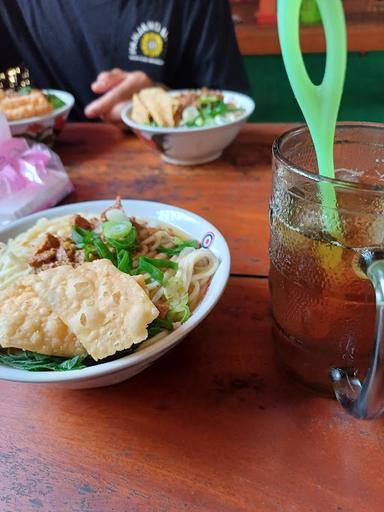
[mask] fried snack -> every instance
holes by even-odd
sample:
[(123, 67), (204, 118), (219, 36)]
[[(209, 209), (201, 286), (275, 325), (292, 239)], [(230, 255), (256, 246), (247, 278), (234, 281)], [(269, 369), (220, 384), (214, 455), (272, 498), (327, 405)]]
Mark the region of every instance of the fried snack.
[(139, 124), (148, 124), (150, 121), (150, 113), (141, 101), (139, 95), (140, 94), (134, 94), (132, 99), (133, 103), (131, 116), (133, 121)]
[(0, 97), (0, 109), (5, 115), (9, 121), (14, 121), (32, 117), (45, 115), (50, 113), (53, 109), (52, 105), (41, 91), (33, 89), (29, 94), (23, 95), (13, 91), (7, 91), (1, 99)]
[(85, 350), (75, 336), (46, 303), (42, 301), (30, 285), (37, 276), (31, 275), (20, 280), (16, 285), (5, 290), (0, 297), (0, 346), (16, 348), (53, 356), (70, 357), (77, 355), (84, 354)]
[(80, 265), (74, 269), (70, 266), (66, 265), (39, 273), (33, 285), (35, 291), (71, 329), (90, 355), (96, 360), (112, 355), (119, 351), (130, 348), (133, 344), (141, 342), (147, 338), (147, 325), (155, 319), (159, 313), (145, 292), (132, 276), (122, 273), (108, 260), (102, 259)]
[(175, 125), (174, 113), (178, 110), (179, 101), (173, 97), (163, 89), (158, 87), (142, 89), (139, 94), (140, 101), (149, 112), (151, 116), (158, 126), (167, 127), (174, 127)]

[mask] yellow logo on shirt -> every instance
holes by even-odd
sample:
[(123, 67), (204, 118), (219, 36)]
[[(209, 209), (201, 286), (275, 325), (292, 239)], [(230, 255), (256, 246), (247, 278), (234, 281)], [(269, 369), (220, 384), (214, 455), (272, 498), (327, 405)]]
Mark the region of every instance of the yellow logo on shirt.
[(153, 32), (146, 32), (142, 37), (140, 41), (140, 45), (141, 51), (145, 56), (152, 57), (158, 57), (162, 54), (164, 44), (162, 38), (159, 33)]
[(128, 60), (144, 62), (161, 66), (164, 65), (164, 61), (167, 50), (168, 36), (168, 29), (159, 22), (150, 20), (151, 21), (142, 22), (137, 26), (130, 39), (128, 51)]

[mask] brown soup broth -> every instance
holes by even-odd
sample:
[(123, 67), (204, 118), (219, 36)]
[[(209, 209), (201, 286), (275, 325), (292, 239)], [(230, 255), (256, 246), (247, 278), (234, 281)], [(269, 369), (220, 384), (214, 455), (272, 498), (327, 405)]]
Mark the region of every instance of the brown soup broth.
[(323, 390), (330, 391), (328, 373), (331, 366), (354, 366), (363, 372), (366, 370), (373, 340), (375, 317), (375, 297), (373, 288), (370, 282), (359, 269), (358, 262), (362, 249), (347, 248), (324, 238), (321, 234), (293, 228), (279, 218), (272, 215), (271, 225), (270, 260), (270, 286), (274, 324), (274, 333), (279, 357), (287, 369), (301, 380)]

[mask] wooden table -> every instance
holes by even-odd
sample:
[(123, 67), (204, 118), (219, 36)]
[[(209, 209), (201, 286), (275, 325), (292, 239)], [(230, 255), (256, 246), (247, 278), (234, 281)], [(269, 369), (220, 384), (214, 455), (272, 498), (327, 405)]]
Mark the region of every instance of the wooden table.
[(127, 198), (159, 200), (184, 207), (204, 216), (216, 225), (228, 240), (233, 256), (232, 276), (222, 299), (210, 316), (180, 345), (146, 371), (125, 383), (102, 389), (75, 391), (1, 382), (0, 461), (0, 512), (211, 512), (343, 512), (382, 511), (384, 506), (383, 421), (362, 422), (347, 417), (336, 402), (316, 395), (292, 381), (277, 367), (273, 352), (267, 281), (268, 206), (271, 178), (271, 144), (274, 137), (287, 127), (280, 125), (248, 125), (220, 161), (196, 168), (169, 167), (134, 137), (105, 125), (68, 125), (56, 148), (67, 166), (76, 189), (67, 202), (114, 197), (117, 193)]

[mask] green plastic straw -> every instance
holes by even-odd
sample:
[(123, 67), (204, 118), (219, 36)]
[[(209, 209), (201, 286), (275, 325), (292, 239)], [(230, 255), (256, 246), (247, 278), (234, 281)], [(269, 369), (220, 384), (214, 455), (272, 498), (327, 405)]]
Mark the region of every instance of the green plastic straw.
[[(333, 151), (336, 122), (342, 94), (346, 68), (347, 46), (345, 19), (341, 0), (317, 0), (324, 28), (327, 50), (324, 76), (321, 85), (314, 85), (307, 73), (300, 46), (299, 25), (301, 0), (278, 0), (278, 31), (283, 60), (291, 86), (308, 126), (313, 142), (316, 153), (320, 175), (329, 178), (335, 178)], [(335, 190), (332, 184), (322, 182), (320, 186), (320, 191), (323, 214), (323, 220), (326, 231), (337, 239), (341, 239), (341, 227), (339, 215), (337, 209), (337, 200)]]

